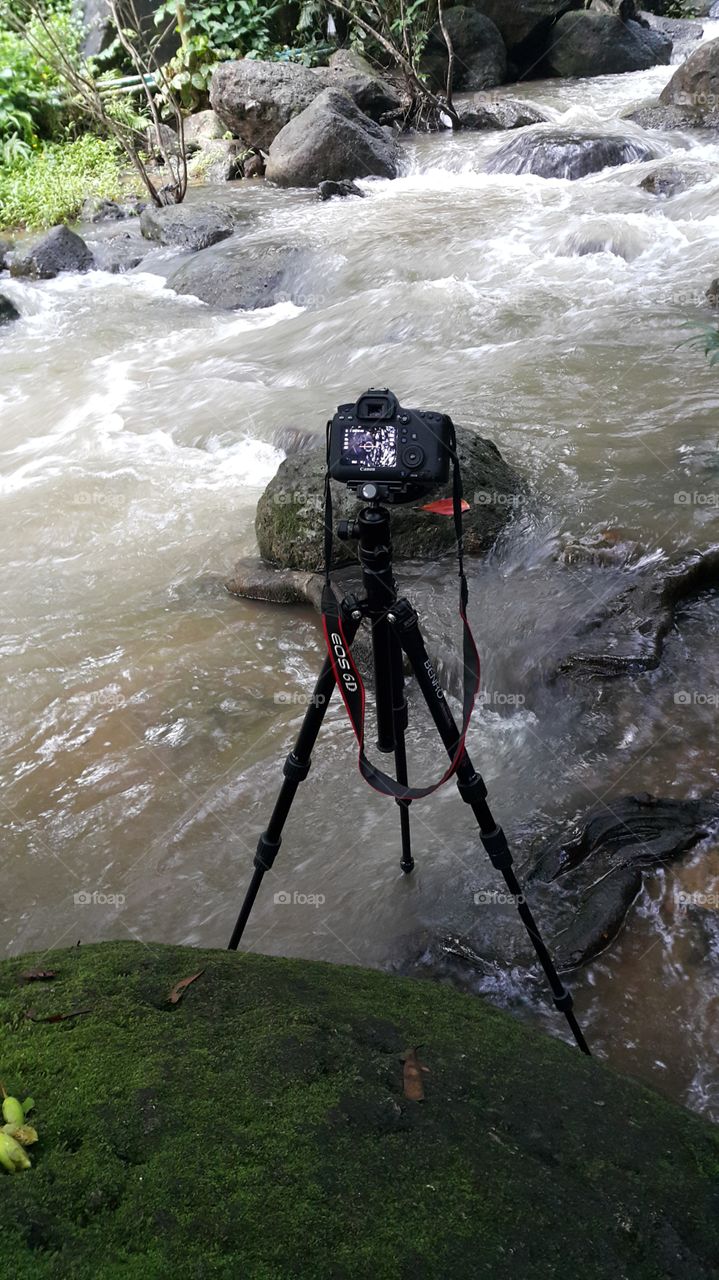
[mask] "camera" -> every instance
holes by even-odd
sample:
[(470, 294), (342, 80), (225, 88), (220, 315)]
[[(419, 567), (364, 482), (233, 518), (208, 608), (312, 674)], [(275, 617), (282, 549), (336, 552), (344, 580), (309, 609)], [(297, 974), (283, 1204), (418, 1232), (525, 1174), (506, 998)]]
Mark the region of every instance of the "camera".
[(329, 424), (328, 464), (330, 477), (356, 490), (369, 483), (377, 485), (383, 499), (389, 502), (409, 501), (448, 481), (453, 425), (448, 415), (436, 412), (404, 408), (389, 389), (369, 389), (354, 403), (340, 405)]

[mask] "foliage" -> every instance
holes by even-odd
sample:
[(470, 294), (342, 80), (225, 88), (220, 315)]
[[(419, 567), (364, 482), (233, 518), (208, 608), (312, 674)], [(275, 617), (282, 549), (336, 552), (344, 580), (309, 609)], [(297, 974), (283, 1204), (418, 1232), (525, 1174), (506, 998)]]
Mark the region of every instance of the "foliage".
[(699, 330), (692, 338), (686, 340), (686, 345), (702, 350), (711, 365), (719, 364), (719, 329), (708, 325), (694, 326), (690, 326)]
[(155, 24), (160, 26), (174, 16), (181, 44), (177, 54), (164, 69), (171, 87), (180, 97), (183, 106), (194, 109), (207, 93), (214, 68), (220, 62), (246, 56), (260, 59), (272, 57), (274, 49), (272, 20), (282, 6), (279, 0), (269, 4), (261, 0), (223, 0), (211, 3), (186, 5), (185, 0), (166, 0), (155, 14)]
[(0, 227), (24, 226), (34, 229), (41, 229), (75, 217), (85, 197), (94, 196), (116, 199), (122, 194), (122, 188), (118, 148), (114, 142), (86, 134), (78, 139), (61, 145), (50, 143), (0, 169)]
[[(47, 49), (46, 38), (36, 18), (27, 23), (27, 39), (17, 31), (0, 29), (0, 158), (5, 164), (14, 162), (38, 146), (40, 139), (57, 135), (65, 121), (64, 95), (56, 74), (47, 57), (42, 55)], [(54, 12), (48, 15), (46, 21), (70, 55), (77, 52), (79, 44), (79, 29), (68, 13)], [(0, 7), (0, 22), (4, 14)]]

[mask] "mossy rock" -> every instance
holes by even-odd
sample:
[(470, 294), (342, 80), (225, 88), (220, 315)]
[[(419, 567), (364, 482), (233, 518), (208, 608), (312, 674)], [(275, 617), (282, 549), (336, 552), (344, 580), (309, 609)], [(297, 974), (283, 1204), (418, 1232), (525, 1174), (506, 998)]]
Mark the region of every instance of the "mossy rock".
[[(422, 981), (321, 963), (128, 942), (95, 945), (5, 961), (0, 968), (3, 1039), (2, 1077), (10, 1092), (35, 1097), (33, 1168), (3, 1180), (0, 1215), (4, 1275), (16, 1280), (239, 1280), (376, 1280), (515, 1280), (519, 1277), (654, 1280), (716, 1277), (719, 1260), (719, 1136), (707, 1123), (554, 1039), (543, 1036), (473, 997)], [(404, 1097), (402, 1053), (413, 1045), (427, 1068), (423, 1103)], [(21, 974), (35, 965), (57, 971), (53, 981), (26, 983)], [(177, 1005), (167, 999), (177, 981), (203, 970)], [(65, 1022), (41, 1019), (82, 1010), (90, 1011)]]
[[(258, 501), (255, 526), (260, 554), (268, 564), (285, 569), (319, 571), (323, 566), (323, 499), (326, 456), (324, 445), (294, 453), (286, 458)], [(521, 501), (524, 486), (518, 473), (503, 458), (495, 443), (457, 426), (457, 451), (462, 470), (464, 494), (471, 507), (463, 519), (466, 552), (477, 555), (490, 549)], [(423, 506), (438, 498), (452, 496), (452, 481), (418, 501), (393, 507), (392, 516), (393, 551), (396, 559), (434, 559), (455, 548), (454, 520), (444, 515), (428, 513)], [(357, 498), (343, 485), (332, 483), (334, 521), (356, 518), (360, 508)], [(333, 549), (334, 565), (346, 564), (356, 559), (356, 547), (335, 539)]]

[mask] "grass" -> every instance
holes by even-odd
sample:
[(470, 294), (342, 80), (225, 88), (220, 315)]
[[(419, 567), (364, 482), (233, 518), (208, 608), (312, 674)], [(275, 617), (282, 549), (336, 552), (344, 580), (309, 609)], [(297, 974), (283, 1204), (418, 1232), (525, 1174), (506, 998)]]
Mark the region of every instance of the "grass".
[[(33, 1169), (0, 1177), (0, 1233), (7, 1272), (15, 1280), (232, 1280), (448, 1280), (577, 1280), (666, 1280), (668, 1276), (707, 1280), (719, 1274), (719, 1135), (709, 1125), (651, 1092), (472, 998), (430, 983), (321, 963), (126, 942), (83, 947), (0, 963), (1, 1078), (11, 1093), (35, 1098)], [(412, 1045), (427, 1068), (424, 1103), (404, 1097), (402, 1053)], [(176, 982), (204, 968), (176, 1006), (167, 999)], [(52, 982), (26, 982), (21, 975), (34, 965), (57, 972)], [(66, 1021), (41, 1021), (80, 1010), (87, 1012)]]
[(93, 196), (117, 199), (124, 192), (118, 148), (110, 141), (87, 134), (71, 142), (48, 144), (7, 166), (0, 168), (0, 227), (7, 229), (21, 228), (42, 229), (74, 219), (86, 197)]

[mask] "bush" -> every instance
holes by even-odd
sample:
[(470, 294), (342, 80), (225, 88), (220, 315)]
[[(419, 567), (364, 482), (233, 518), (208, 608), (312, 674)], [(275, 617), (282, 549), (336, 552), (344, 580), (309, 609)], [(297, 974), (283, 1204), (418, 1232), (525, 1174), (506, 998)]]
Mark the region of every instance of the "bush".
[[(51, 59), (45, 60), (35, 50), (47, 45), (47, 36), (34, 18), (28, 25), (29, 44), (18, 31), (0, 28), (0, 163), (11, 164), (38, 146), (40, 141), (57, 135), (66, 121), (67, 112), (64, 95), (56, 73), (50, 64)], [(69, 14), (58, 12), (47, 16), (47, 20), (65, 51), (70, 54), (77, 51), (79, 44), (79, 29)]]
[(115, 143), (89, 134), (66, 144), (47, 144), (39, 150), (22, 157), (0, 170), (0, 226), (7, 228), (23, 226), (33, 229), (41, 229), (76, 217), (85, 196), (94, 196), (116, 199), (123, 193), (119, 152)]

